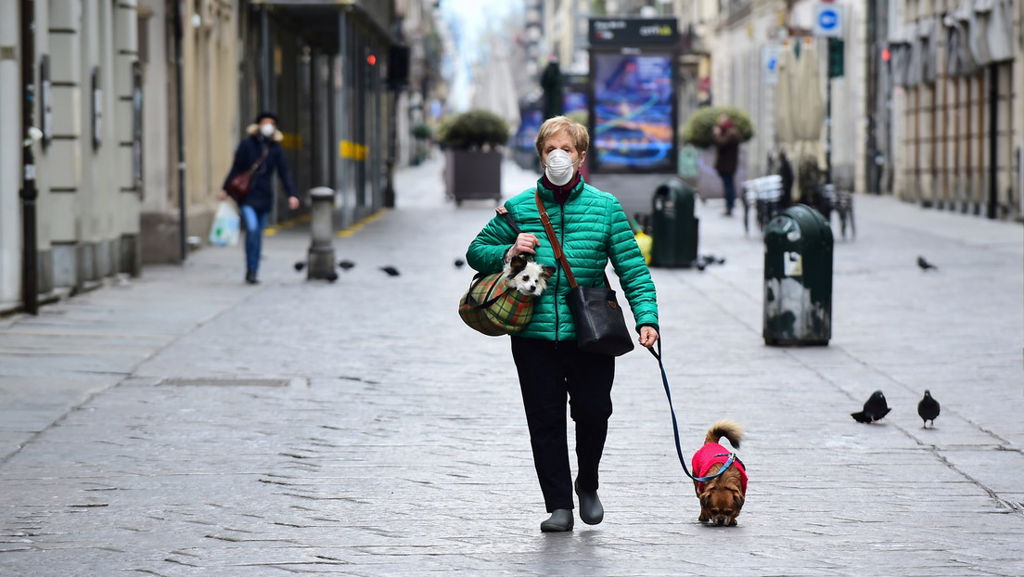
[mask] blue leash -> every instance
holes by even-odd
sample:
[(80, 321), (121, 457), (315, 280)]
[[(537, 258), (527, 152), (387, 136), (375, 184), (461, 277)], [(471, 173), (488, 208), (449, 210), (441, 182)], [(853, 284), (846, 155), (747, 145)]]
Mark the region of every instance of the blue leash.
[(728, 459), (717, 473), (711, 475), (700, 477), (693, 476), (686, 464), (686, 460), (683, 453), (681, 446), (676, 414), (674, 410), (670, 388), (666, 371), (663, 364), (661, 352), (661, 340), (660, 335), (657, 344), (657, 351), (652, 347), (648, 349), (658, 362), (661, 373), (664, 388), (671, 413), (675, 444), (678, 458), (686, 475), (695, 482), (708, 482), (722, 475), (736, 460), (736, 453), (730, 453)]

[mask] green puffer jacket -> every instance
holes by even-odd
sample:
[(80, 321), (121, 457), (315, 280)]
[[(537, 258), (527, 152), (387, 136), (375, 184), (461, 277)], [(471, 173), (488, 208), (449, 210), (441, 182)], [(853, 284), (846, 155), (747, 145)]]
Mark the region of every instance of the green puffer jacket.
[[(604, 286), (604, 271), (610, 259), (635, 318), (637, 331), (643, 325), (659, 326), (655, 287), (625, 214), (616, 197), (585, 184), (581, 179), (563, 206), (555, 202), (553, 192), (537, 184), (553, 227), (579, 286)], [(547, 238), (535, 201), (535, 189), (531, 188), (507, 201), (505, 206), (523, 232), (535, 234), (540, 242), (535, 259), (539, 264), (555, 266), (558, 273), (548, 280), (547, 290), (535, 301), (532, 322), (516, 336), (557, 341), (574, 340), (576, 336), (573, 320), (567, 301), (567, 295), (571, 288)], [(467, 263), (476, 270), (488, 274), (500, 271), (503, 267), (503, 257), (516, 240), (516, 234), (501, 217), (496, 217), (487, 224), (470, 245), (467, 254)]]

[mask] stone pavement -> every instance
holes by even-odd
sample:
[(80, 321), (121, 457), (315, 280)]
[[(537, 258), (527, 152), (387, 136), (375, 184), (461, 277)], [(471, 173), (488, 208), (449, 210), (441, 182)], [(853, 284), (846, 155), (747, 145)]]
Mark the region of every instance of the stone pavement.
[[(748, 500), (736, 528), (708, 528), (697, 523), (698, 503), (675, 458), (669, 416), (656, 363), (640, 350), (619, 360), (601, 494), (607, 509), (605, 523), (566, 534), (540, 534), (537, 526), (544, 516), (507, 339), (481, 337), (462, 325), (454, 310), (471, 272), (451, 265), (492, 212), (492, 203), (446, 204), (440, 186), (441, 165), (436, 161), (398, 173), (398, 207), (336, 242), (338, 256), (358, 263), (335, 284), (309, 283), (291, 265), (304, 257), (308, 233), (296, 226), (267, 239), (261, 286), (243, 286), (241, 249), (204, 249), (181, 267), (148, 267), (143, 277), (42, 308), (40, 316), (0, 319), (0, 575), (34, 577), (82, 575), (235, 576), (313, 574), (366, 576), (417, 575), (1016, 575), (1024, 575), (1024, 373), (1024, 230), (1022, 226), (921, 209), (886, 198), (857, 197), (858, 239), (836, 242), (832, 342), (825, 348), (767, 348), (761, 339), (762, 241), (710, 201), (701, 208), (701, 250), (727, 259), (705, 271), (656, 269), (667, 363), (687, 453), (696, 450), (709, 423), (726, 416), (744, 423), (749, 433), (740, 453), (751, 476)], [(849, 417), (876, 388), (884, 390), (893, 410), (880, 424), (860, 425)], [(926, 387), (944, 404), (934, 430), (923, 430), (914, 407)], [(533, 177), (506, 162), (504, 191), (509, 195), (529, 185)], [(914, 264), (920, 253), (940, 267), (925, 274)], [(388, 277), (376, 267), (397, 266), (402, 276)]]

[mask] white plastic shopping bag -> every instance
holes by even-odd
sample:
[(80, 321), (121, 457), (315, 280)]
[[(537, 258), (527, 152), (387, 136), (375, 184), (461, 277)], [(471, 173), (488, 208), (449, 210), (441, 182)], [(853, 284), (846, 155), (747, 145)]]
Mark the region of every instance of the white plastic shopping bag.
[(238, 213), (232, 203), (225, 201), (221, 201), (218, 205), (209, 236), (209, 242), (214, 245), (219, 246), (234, 246), (238, 243), (240, 232), (240, 218)]

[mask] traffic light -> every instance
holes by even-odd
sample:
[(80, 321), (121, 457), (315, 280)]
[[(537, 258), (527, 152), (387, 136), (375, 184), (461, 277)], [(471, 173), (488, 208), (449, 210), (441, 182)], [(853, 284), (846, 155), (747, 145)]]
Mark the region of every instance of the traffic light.
[(837, 38), (828, 38), (828, 74), (829, 78), (844, 77), (844, 40)]

